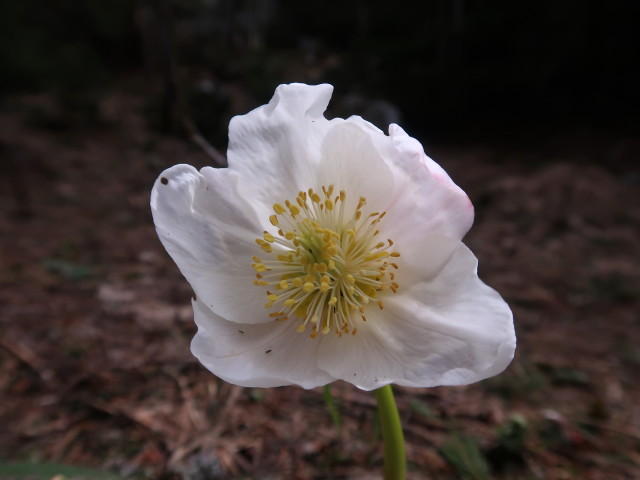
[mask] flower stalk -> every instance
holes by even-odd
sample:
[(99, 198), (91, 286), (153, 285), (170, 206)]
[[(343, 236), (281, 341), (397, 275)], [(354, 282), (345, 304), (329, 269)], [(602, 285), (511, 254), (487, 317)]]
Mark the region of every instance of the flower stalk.
[(384, 447), (384, 480), (405, 480), (406, 476), (406, 459), (402, 427), (391, 385), (386, 385), (375, 390), (378, 407), (378, 412), (381, 424)]

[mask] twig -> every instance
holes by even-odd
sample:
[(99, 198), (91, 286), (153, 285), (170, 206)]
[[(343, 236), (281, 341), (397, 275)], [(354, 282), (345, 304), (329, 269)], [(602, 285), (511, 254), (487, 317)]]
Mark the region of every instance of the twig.
[[(217, 421), (216, 425), (212, 431), (206, 433), (206, 441), (211, 445), (224, 446), (228, 446), (228, 440), (221, 438), (221, 432), (228, 426), (224, 419), (228, 419), (231, 411), (236, 405), (239, 397), (244, 388), (234, 385), (233, 384), (224, 405), (217, 415)], [(170, 465), (176, 465), (187, 456), (197, 450), (202, 448), (204, 443), (202, 437), (198, 435), (193, 441), (174, 450), (167, 463)]]
[(584, 426), (605, 430), (614, 433), (618, 434), (623, 435), (636, 440), (640, 440), (640, 432), (633, 431), (631, 425), (617, 426), (609, 426), (595, 420), (581, 419), (574, 420)]
[(179, 85), (177, 71), (177, 56), (175, 46), (173, 31), (173, 18), (171, 8), (168, 1), (163, 1), (161, 4), (161, 14), (164, 20), (162, 25), (163, 29), (162, 44), (165, 51), (165, 81), (166, 97), (169, 103), (173, 100), (183, 128), (191, 140), (202, 149), (205, 154), (212, 160), (217, 167), (223, 167), (227, 166), (227, 158), (208, 142), (191, 119), (189, 114), (189, 110)]
[(178, 108), (179, 113), (183, 127), (193, 142), (201, 148), (213, 161), (218, 167), (227, 167), (227, 161), (226, 157), (211, 145), (202, 135), (187, 114), (182, 95), (178, 94), (177, 96)]
[(24, 159), (21, 160), (14, 157), (14, 152), (10, 151), (8, 146), (0, 142), (0, 153), (5, 159), (4, 165), (0, 163), (0, 172), (7, 178), (7, 182), (15, 200), (16, 208), (15, 212), (17, 217), (22, 220), (31, 218), (34, 214), (30, 192), (28, 186), (29, 185), (25, 179), (25, 174)]
[(222, 420), (229, 418), (229, 414), (232, 409), (236, 406), (238, 399), (244, 388), (232, 384), (231, 390), (222, 409), (219, 412), (217, 416), (218, 420), (216, 427), (212, 430), (211, 435), (214, 438), (218, 437), (226, 426)]
[(0, 339), (0, 346), (15, 357), (21, 362), (32, 370), (47, 384), (48, 384), (54, 380), (54, 374), (51, 370), (44, 368), (44, 362), (31, 350), (19, 342), (6, 339)]

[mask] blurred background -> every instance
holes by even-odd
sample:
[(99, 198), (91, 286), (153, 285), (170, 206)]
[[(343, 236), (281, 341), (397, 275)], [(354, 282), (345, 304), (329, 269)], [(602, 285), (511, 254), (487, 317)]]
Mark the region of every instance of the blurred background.
[(188, 345), (195, 330), (190, 304), (191, 291), (155, 236), (148, 204), (151, 186), (161, 170), (180, 162), (200, 167), (224, 161), (229, 118), (268, 102), (278, 83), (332, 83), (336, 89), (327, 116), (361, 115), (385, 130), (390, 122), (402, 125), (470, 196), (476, 207), (476, 224), (465, 240), (480, 259), (480, 276), (503, 294), (514, 310), (519, 347), (515, 361), (503, 375), (468, 387), (397, 390), (406, 436), (411, 479), (640, 479), (640, 243), (639, 4), (633, 1), (491, 2), (444, 0), (390, 4), (386, 2), (179, 0), (25, 0), (0, 2), (0, 424), (0, 478), (64, 478), (267, 479), (379, 478), (383, 461), (373, 396), (338, 381), (332, 388), (334, 409), (329, 409), (322, 390), (305, 391), (295, 387), (264, 390), (233, 387), (208, 374), (191, 356)]

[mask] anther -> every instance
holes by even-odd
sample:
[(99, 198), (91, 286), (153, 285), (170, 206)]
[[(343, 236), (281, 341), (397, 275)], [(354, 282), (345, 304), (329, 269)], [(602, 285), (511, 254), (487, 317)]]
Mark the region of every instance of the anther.
[[(385, 306), (379, 297), (398, 289), (393, 273), (387, 271), (389, 265), (397, 270), (399, 265), (386, 261), (385, 257), (398, 257), (399, 253), (390, 251), (394, 242), (388, 238), (385, 242), (375, 238), (381, 232), (374, 227), (387, 212), (365, 212), (366, 197), (359, 197), (356, 208), (346, 212), (346, 191), (342, 190), (336, 195), (333, 185), (320, 187), (322, 192), (315, 192), (311, 187), (306, 191), (300, 191), (294, 199), (272, 204), (274, 213), (268, 217), (270, 224), (277, 229), (277, 234), (266, 231), (256, 241), (257, 245), (271, 256), (263, 261), (259, 256), (253, 256), (251, 265), (256, 273), (253, 283), (261, 287), (267, 287), (265, 308), (271, 308), (278, 303), (280, 311), (269, 313), (269, 317), (282, 322), (294, 315), (301, 323), (296, 327), (299, 332), (304, 332), (308, 323), (311, 327), (310, 338), (333, 331), (340, 337), (347, 334), (355, 335), (358, 329), (354, 324), (356, 317), (366, 322), (365, 310), (369, 303), (376, 303), (381, 310)], [(281, 225), (279, 215), (284, 215), (288, 230)]]

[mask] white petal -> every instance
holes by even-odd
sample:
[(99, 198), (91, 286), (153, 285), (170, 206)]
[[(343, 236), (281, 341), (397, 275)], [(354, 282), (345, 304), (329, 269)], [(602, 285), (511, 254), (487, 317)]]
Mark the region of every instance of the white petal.
[(264, 252), (255, 244), (255, 239), (261, 236), (260, 224), (251, 208), (238, 194), (236, 190), (238, 175), (227, 169), (205, 168), (200, 172), (188, 165), (177, 165), (162, 173), (154, 185), (151, 196), (151, 206), (156, 229), (162, 243), (194, 290), (197, 296), (214, 311), (228, 320), (245, 323), (255, 323), (269, 321), (262, 291), (252, 284), (255, 277), (251, 257)]
[(437, 235), (430, 235), (402, 247), (400, 257), (393, 259), (399, 268), (396, 274), (396, 280), (399, 284), (402, 290), (417, 283), (436, 278), (450, 261), (452, 257), (460, 247), (461, 243), (455, 238)]
[[(376, 203), (375, 210), (387, 211), (388, 219), (379, 225), (383, 234), (403, 243), (418, 241), (426, 235), (446, 235), (461, 240), (473, 223), (474, 211), (468, 196), (457, 186), (440, 166), (426, 155), (420, 143), (406, 134), (399, 126), (393, 124), (389, 126), (390, 136), (386, 135), (375, 126), (358, 116), (352, 116), (342, 124), (338, 123), (327, 134), (325, 141), (329, 145), (329, 138), (339, 139), (338, 130), (345, 136), (349, 132), (345, 127), (349, 125), (356, 126), (369, 138), (369, 142), (360, 141), (356, 144), (367, 147), (355, 150), (350, 165), (354, 176), (347, 183), (367, 188), (366, 196), (369, 203)], [(334, 162), (326, 172), (340, 171), (340, 165)], [(343, 154), (334, 158), (346, 158)], [(364, 187), (373, 180), (372, 186)], [(323, 154), (323, 162), (328, 157)], [(326, 145), (322, 151), (329, 150)]]
[[(427, 156), (419, 142), (408, 136), (398, 125), (390, 125), (390, 149), (386, 149), (385, 156), (393, 166), (396, 178), (395, 201), (388, 211), (389, 218), (393, 218), (393, 240), (408, 243), (419, 240), (426, 235), (446, 235), (461, 240), (473, 223), (474, 213), (473, 207), (467, 195), (456, 185), (442, 168)], [(380, 148), (388, 148), (386, 144), (380, 144)]]
[[(367, 309), (367, 323), (354, 335), (341, 338), (326, 338), (322, 346), (318, 365), (333, 376), (351, 382), (363, 389), (370, 390), (389, 383), (418, 387), (469, 384), (502, 372), (511, 361), (516, 346), (511, 310), (497, 293), (477, 278), (475, 256), (461, 243), (455, 253), (435, 279), (431, 272), (425, 275), (423, 281), (401, 288), (398, 293), (384, 297), (384, 310)], [(420, 276), (412, 272), (414, 278)]]
[(308, 389), (327, 384), (335, 379), (317, 367), (317, 354), (320, 342), (311, 338), (306, 334), (296, 332), (297, 323), (291, 321), (254, 325), (229, 322), (216, 315), (199, 301), (193, 301), (193, 307), (198, 331), (192, 342), (191, 347), (193, 353), (207, 369), (227, 382), (246, 387), (271, 387), (296, 384)]
[[(314, 187), (318, 188), (334, 184), (337, 195), (340, 190), (345, 190), (347, 194), (346, 214), (352, 216), (359, 199), (364, 196), (367, 200), (367, 212), (383, 211), (390, 202), (388, 195), (394, 188), (394, 178), (389, 167), (381, 157), (372, 140), (370, 131), (365, 127), (350, 121), (336, 121), (328, 131), (322, 145), (322, 160)], [(375, 133), (384, 136), (380, 131)]]
[(377, 314), (367, 312), (367, 324), (361, 323), (355, 335), (347, 334), (339, 337), (332, 332), (322, 337), (322, 341), (317, 365), (335, 378), (344, 380), (364, 390), (372, 390), (390, 383), (398, 383), (410, 374), (404, 370), (413, 368), (420, 369), (421, 363), (411, 363), (415, 359), (408, 358), (404, 353), (401, 345), (391, 342), (395, 339), (388, 337), (387, 328), (384, 327), (386, 318), (382, 318)]
[(261, 219), (266, 222), (271, 213), (270, 208), (273, 203), (294, 200), (298, 192), (314, 186), (316, 182), (316, 173), (320, 160), (321, 145), (331, 123), (322, 115), (330, 99), (333, 87), (329, 85), (312, 86), (300, 84), (279, 85), (269, 104), (259, 107), (245, 115), (235, 117), (230, 121), (228, 158), (229, 168), (241, 174), (239, 192), (243, 197), (252, 199)]

